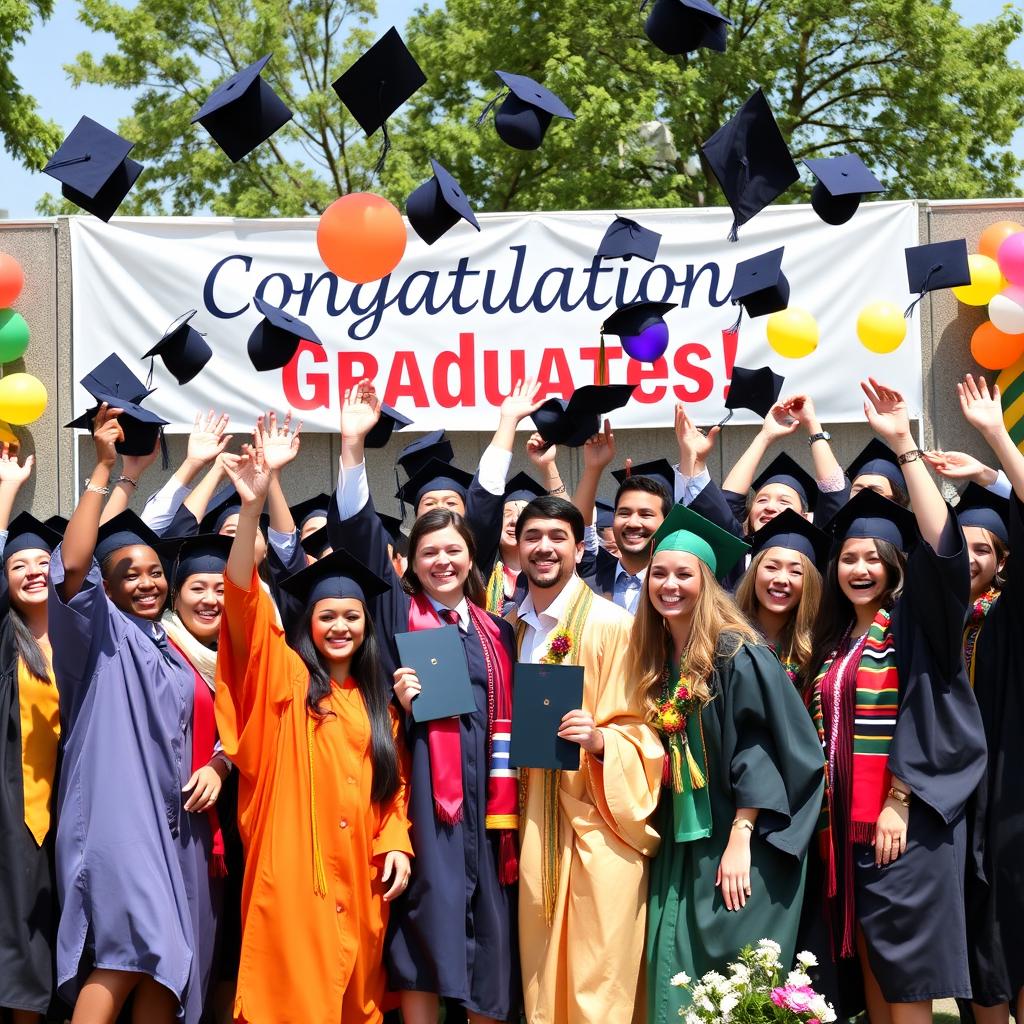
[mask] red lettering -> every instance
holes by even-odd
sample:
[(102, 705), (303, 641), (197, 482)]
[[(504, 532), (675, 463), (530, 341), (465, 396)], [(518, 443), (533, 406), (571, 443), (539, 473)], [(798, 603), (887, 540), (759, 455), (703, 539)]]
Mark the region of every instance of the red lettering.
[[(396, 352), (392, 363), (384, 393), (383, 402), (394, 406), (399, 398), (411, 398), (418, 408), (428, 407), (428, 397), (414, 351), (402, 350)], [(407, 374), (409, 380), (403, 383), (403, 374)]]
[(508, 353), (510, 369), (507, 389), (502, 387), (498, 362), (499, 352), (495, 350), (483, 350), (483, 379), (485, 400), (493, 407), (499, 407), (515, 385), (526, 378), (525, 350), (513, 349)]
[[(627, 363), (627, 384), (641, 385), (644, 381), (655, 380), (666, 380), (668, 375), (667, 363), (664, 357), (660, 357), (649, 367), (631, 358)], [(642, 404), (655, 404), (664, 400), (667, 394), (667, 388), (662, 386), (656, 387), (648, 391), (639, 386), (633, 392), (632, 399)]]
[[(594, 347), (584, 347), (579, 350), (581, 359), (592, 363), (594, 368), (592, 383), (596, 384), (600, 383), (599, 376), (601, 349), (599, 345)], [(605, 361), (606, 369), (610, 369), (610, 362), (623, 358), (623, 348), (615, 346), (605, 346)], [(610, 381), (611, 375), (609, 371), (606, 375), (606, 383)]]
[(357, 384), (366, 377), (372, 381), (376, 378), (379, 371), (378, 361), (372, 354), (363, 352), (339, 351), (338, 356), (338, 396), (343, 399), (345, 392)]
[(546, 349), (543, 352), (537, 378), (541, 383), (540, 398), (547, 398), (553, 395), (569, 399), (574, 389), (574, 385), (570, 368), (565, 352), (561, 349)]
[(678, 385), (673, 385), (673, 392), (679, 400), (687, 402), (699, 402), (709, 397), (713, 387), (713, 375), (702, 366), (694, 364), (710, 358), (711, 354), (707, 347), (699, 343), (689, 343), (679, 347), (674, 354), (673, 365), (676, 372), (685, 379), (693, 382), (694, 388)]
[(310, 357), (315, 364), (328, 363), (328, 356), (324, 348), (302, 339), (294, 357), (282, 370), (282, 384), (287, 404), (292, 409), (302, 411), (328, 407), (330, 399), (330, 382), (328, 373), (306, 373), (303, 378), (303, 388), (299, 382), (299, 361), (309, 362), (304, 357)]
[[(458, 354), (448, 351), (443, 352), (435, 361), (433, 372), (433, 388), (436, 402), (443, 408), (452, 408), (458, 406), (474, 406), (476, 402), (475, 373), (475, 337), (473, 333), (460, 333)], [(454, 368), (457, 375), (457, 383), (454, 389), (449, 387), (451, 372)]]

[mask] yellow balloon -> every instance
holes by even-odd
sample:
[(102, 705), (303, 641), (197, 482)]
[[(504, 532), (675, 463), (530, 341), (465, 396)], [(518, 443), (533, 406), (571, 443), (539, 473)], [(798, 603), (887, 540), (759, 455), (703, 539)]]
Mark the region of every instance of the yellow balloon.
[(7, 375), (0, 379), (0, 417), (13, 424), (20, 425), (31, 423), (40, 417), (46, 409), (48, 397), (44, 385), (32, 375), (20, 372)]
[(818, 344), (820, 333), (818, 325), (812, 314), (800, 308), (791, 307), (769, 315), (766, 327), (768, 341), (772, 348), (781, 356), (794, 359), (805, 357), (815, 350)]
[(952, 288), (953, 293), (959, 301), (967, 305), (976, 306), (986, 305), (1007, 286), (1008, 282), (1004, 278), (995, 259), (981, 254), (970, 254), (968, 258), (971, 280), (971, 284)]
[(880, 301), (867, 306), (858, 314), (857, 325), (857, 335), (863, 346), (874, 353), (883, 354), (891, 352), (898, 348), (905, 338), (907, 331), (907, 324), (902, 311), (894, 302)]

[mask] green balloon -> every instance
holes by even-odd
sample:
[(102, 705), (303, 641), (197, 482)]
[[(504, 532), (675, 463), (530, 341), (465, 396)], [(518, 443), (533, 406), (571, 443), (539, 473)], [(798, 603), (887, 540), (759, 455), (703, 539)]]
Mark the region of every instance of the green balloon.
[(6, 363), (21, 358), (26, 351), (29, 344), (29, 327), (22, 315), (10, 309), (0, 310), (0, 363)]

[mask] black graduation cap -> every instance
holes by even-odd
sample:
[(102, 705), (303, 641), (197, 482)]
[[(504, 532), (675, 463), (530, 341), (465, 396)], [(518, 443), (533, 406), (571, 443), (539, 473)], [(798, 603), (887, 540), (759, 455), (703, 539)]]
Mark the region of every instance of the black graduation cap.
[(645, 24), (645, 33), (651, 41), (666, 54), (677, 55), (703, 47), (719, 52), (725, 52), (727, 47), (727, 27), (733, 24), (732, 20), (720, 12), (707, 0), (655, 0), (655, 4), (648, 15)]
[(254, 297), (254, 303), (263, 318), (248, 337), (247, 348), (250, 359), (256, 369), (262, 371), (280, 369), (289, 363), (297, 351), (300, 341), (305, 340), (323, 347), (323, 343), (311, 328), (282, 309), (271, 305), (258, 297)]
[(495, 127), (498, 135), (507, 145), (523, 150), (534, 150), (540, 147), (551, 120), (555, 116), (575, 121), (575, 115), (558, 96), (528, 76), (501, 71), (495, 71), (508, 91), (489, 103), (478, 120), (479, 125), (497, 100), (503, 99), (495, 114)]
[(532, 415), (533, 423), (546, 443), (579, 448), (600, 429), (600, 418), (603, 414), (620, 408), (626, 405), (636, 385), (587, 385), (577, 389), (569, 399), (559, 398), (548, 399)]
[(328, 526), (323, 526), (300, 540), (300, 544), (306, 554), (315, 559), (319, 559), (323, 557), (326, 550), (331, 547), (331, 540), (329, 534)]
[(174, 590), (178, 590), (189, 576), (201, 573), (224, 573), (233, 540), (233, 537), (217, 534), (198, 534), (189, 536), (161, 538), (155, 550), (173, 567), (170, 573)]
[[(231, 489), (223, 499), (208, 509), (199, 524), (199, 534), (219, 534), (228, 518), (241, 512), (241, 500), (237, 492)], [(265, 534), (269, 526), (269, 514), (263, 513), (260, 518), (260, 528)]]
[(984, 528), (999, 538), (1005, 546), (1009, 546), (1009, 531), (1010, 501), (971, 481), (966, 487), (955, 508), (958, 520), (961, 526), (970, 526)]
[(289, 509), (296, 527), (300, 532), (306, 521), (312, 518), (327, 518), (332, 496), (326, 493), (322, 492), (293, 505)]
[(507, 483), (504, 495), (504, 502), (521, 501), (529, 502), (548, 493), (546, 489), (528, 474), (524, 472), (519, 472)]
[(729, 420), (736, 409), (744, 408), (752, 411), (763, 418), (767, 416), (779, 397), (785, 378), (773, 372), (770, 367), (763, 367), (750, 369), (735, 365), (725, 403), (728, 415), (719, 423), (719, 427)]
[(813, 511), (818, 498), (818, 490), (815, 478), (786, 453), (780, 453), (752, 483), (752, 489), (755, 494), (761, 489), (769, 484), (778, 483), (791, 487), (800, 497), (806, 510)]
[[(179, 385), (184, 385), (193, 379), (203, 368), (212, 356), (212, 351), (201, 333), (191, 326), (190, 320), (197, 314), (193, 308), (181, 316), (168, 327), (163, 336), (142, 358), (150, 358), (160, 356), (168, 370), (175, 378)], [(152, 363), (150, 373), (152, 376)]]
[(237, 162), (269, 138), (292, 118), (292, 112), (260, 74), (273, 55), (267, 54), (221, 83), (209, 96), (191, 122), (200, 122), (233, 162)]
[(734, 116), (701, 147), (703, 154), (720, 185), (734, 214), (734, 222), (729, 238), (735, 242), (738, 228), (747, 222), (799, 180), (799, 173), (762, 89), (758, 88)]
[(70, 521), (65, 517), (55, 513), (42, 522), (43, 524), (52, 530), (62, 535), (65, 531)]
[(387, 444), (395, 430), (400, 430), (411, 425), (413, 421), (386, 404), (382, 403), (380, 418), (364, 439), (364, 447), (371, 449), (382, 448)]
[(790, 295), (790, 285), (782, 269), (784, 246), (740, 262), (736, 267), (730, 298), (733, 304), (739, 304), (752, 317), (767, 315), (787, 308)]
[(428, 433), (405, 446), (395, 460), (397, 465), (404, 469), (408, 477), (412, 477), (425, 465), (432, 460), (436, 460), (449, 463), (454, 459), (454, 450), (443, 429)]
[(598, 498), (595, 502), (595, 508), (596, 512), (595, 523), (597, 529), (600, 530), (611, 528), (614, 520), (614, 508), (613, 504), (602, 499)]
[(63, 530), (58, 531), (37, 519), (28, 512), (23, 510), (10, 523), (7, 530), (7, 536), (3, 549), (2, 556), (4, 563), (17, 553), (26, 550), (41, 550), (52, 553), (62, 540)]
[(88, 117), (83, 116), (44, 168), (44, 172), (62, 182), (62, 195), (71, 202), (104, 221), (110, 220), (142, 172), (144, 166), (128, 157), (135, 144)]
[(678, 303), (662, 302), (649, 302), (645, 301), (628, 304), (615, 310), (602, 324), (601, 332), (620, 337), (637, 337), (653, 326), (664, 324), (663, 318), (666, 313), (678, 307)]
[(865, 489), (858, 492), (836, 514), (826, 527), (826, 531), (831, 534), (834, 545), (838, 546), (847, 539), (875, 539), (887, 541), (903, 551), (908, 551), (918, 536), (916, 520), (913, 513), (873, 490)]
[(675, 487), (675, 471), (669, 462), (663, 458), (631, 465), (627, 468), (615, 470), (611, 474), (620, 486), (628, 479), (638, 477), (646, 477), (654, 479), (665, 487), (670, 497), (673, 498)]
[(135, 512), (127, 509), (101, 525), (98, 530), (96, 546), (94, 552), (94, 557), (101, 565), (110, 554), (122, 547), (144, 545), (159, 551), (160, 539)]
[(662, 236), (657, 232), (645, 228), (634, 220), (619, 215), (607, 229), (597, 252), (597, 256), (607, 259), (618, 259), (629, 260), (634, 256), (641, 259), (652, 262), (656, 259)]
[(906, 490), (906, 483), (902, 469), (894, 452), (878, 438), (872, 438), (848, 466), (846, 471), (848, 479), (853, 482), (860, 476), (873, 475), (882, 476), (899, 489)]
[(431, 245), (458, 223), (460, 219), (466, 221), (479, 231), (480, 227), (470, 203), (453, 176), (437, 160), (431, 159), (433, 176), (414, 190), (406, 201), (406, 212), (411, 226), (426, 244)]
[(841, 225), (850, 220), (856, 212), (863, 195), (884, 191), (885, 187), (856, 154), (845, 154), (837, 157), (810, 159), (803, 159), (804, 163), (818, 179), (812, 191), (811, 205), (822, 221), (831, 225)]
[(435, 458), (431, 458), (419, 467), (406, 483), (400, 487), (396, 494), (397, 498), (404, 503), (409, 503), (415, 510), (423, 495), (432, 491), (449, 490), (456, 492), (465, 500), (467, 496), (469, 487), (473, 479), (473, 475), (449, 462)]
[(752, 557), (769, 548), (777, 547), (799, 551), (812, 561), (819, 571), (823, 571), (827, 563), (831, 540), (829, 535), (792, 509), (785, 509), (756, 531), (750, 539)]
[(399, 543), (405, 536), (402, 532), (402, 519), (398, 517), (392, 516), (378, 511), (376, 514), (382, 526), (393, 544)]
[(970, 285), (971, 280), (966, 239), (958, 239), (906, 248), (905, 253), (909, 290), (918, 296), (905, 310), (905, 316), (909, 316), (917, 305), (929, 291)]
[(280, 584), (281, 589), (296, 598), (306, 609), (321, 600), (335, 598), (357, 598), (365, 603), (371, 597), (384, 593), (389, 589), (389, 585), (354, 555), (342, 547), (285, 579)]

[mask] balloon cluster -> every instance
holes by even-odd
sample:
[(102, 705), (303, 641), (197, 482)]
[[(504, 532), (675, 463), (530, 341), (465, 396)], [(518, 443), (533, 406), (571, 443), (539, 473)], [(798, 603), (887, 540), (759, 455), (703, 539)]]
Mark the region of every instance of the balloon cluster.
[[(802, 358), (812, 353), (817, 347), (820, 335), (819, 325), (811, 313), (795, 306), (770, 315), (767, 322), (767, 336), (770, 346), (781, 356), (793, 359)], [(858, 338), (867, 349), (878, 354), (888, 354), (897, 349), (906, 337), (907, 326), (903, 311), (893, 302), (879, 301), (866, 306), (859, 314), (856, 326)]]
[[(19, 296), (24, 284), (24, 274), (18, 262), (7, 253), (0, 253), (0, 365), (23, 357), (29, 345), (29, 327), (22, 315), (10, 308)], [(33, 422), (44, 413), (47, 403), (47, 393), (43, 383), (28, 373), (14, 373), (0, 377), (0, 418), (12, 424), (24, 425)]]

